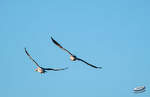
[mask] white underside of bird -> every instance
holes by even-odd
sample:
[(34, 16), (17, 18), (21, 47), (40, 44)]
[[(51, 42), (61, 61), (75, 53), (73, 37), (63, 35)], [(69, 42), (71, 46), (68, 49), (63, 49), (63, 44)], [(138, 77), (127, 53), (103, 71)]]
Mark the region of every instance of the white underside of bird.
[(35, 71), (42, 73), (44, 73), (44, 69), (38, 67), (38, 68), (35, 69)]
[(77, 59), (73, 56), (70, 56), (70, 60), (75, 61)]
[(133, 89), (135, 91), (140, 91), (145, 89), (145, 86), (139, 86)]

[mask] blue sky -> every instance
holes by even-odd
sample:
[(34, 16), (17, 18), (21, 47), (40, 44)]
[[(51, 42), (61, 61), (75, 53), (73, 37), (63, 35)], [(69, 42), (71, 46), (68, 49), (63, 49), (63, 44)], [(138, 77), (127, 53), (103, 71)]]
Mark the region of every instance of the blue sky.
[[(0, 0), (0, 43), (1, 51), (0, 49), (1, 69), (0, 73), (1, 79), (0, 88), (1, 94), (0, 92), (1, 97), (67, 97), (150, 97), (150, 79), (149, 75), (150, 61), (149, 62), (150, 54), (150, 27), (150, 12), (149, 14), (150, 6), (150, 0), (54, 0)], [(74, 54), (83, 59), (97, 66), (101, 66), (104, 68), (100, 70), (92, 68), (81, 62), (73, 62), (69, 60), (69, 55), (54, 45), (50, 39), (50, 35)], [(68, 70), (58, 72), (50, 71), (47, 73), (42, 75), (34, 71), (36, 67), (32, 61), (27, 57), (24, 51), (25, 46), (31, 55), (41, 66), (54, 68), (58, 67), (69, 67)], [(146, 92), (139, 94), (134, 94), (132, 90), (135, 86), (145, 85), (147, 88)]]

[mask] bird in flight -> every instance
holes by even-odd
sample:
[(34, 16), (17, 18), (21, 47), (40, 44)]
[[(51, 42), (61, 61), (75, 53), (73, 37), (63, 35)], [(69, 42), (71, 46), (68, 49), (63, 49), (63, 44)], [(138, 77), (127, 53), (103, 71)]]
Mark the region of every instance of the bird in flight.
[(67, 67), (65, 68), (60, 68), (56, 69), (52, 68), (44, 68), (40, 66), (39, 65), (30, 55), (27, 51), (26, 48), (24, 48), (25, 52), (30, 59), (36, 64), (37, 68), (34, 70), (41, 73), (41, 74), (47, 72), (47, 70), (58, 71), (68, 69)]
[(145, 91), (146, 87), (144, 86), (139, 86), (135, 88), (132, 90), (136, 92), (134, 93), (141, 93)]
[(85, 61), (77, 57), (71, 53), (66, 49), (61, 46), (58, 42), (51, 37), (52, 42), (60, 48), (67, 52), (70, 56), (70, 58), (72, 61), (76, 61), (77, 60), (81, 61), (90, 66), (94, 68), (101, 68), (103, 67), (98, 67), (88, 63), (88, 62)]

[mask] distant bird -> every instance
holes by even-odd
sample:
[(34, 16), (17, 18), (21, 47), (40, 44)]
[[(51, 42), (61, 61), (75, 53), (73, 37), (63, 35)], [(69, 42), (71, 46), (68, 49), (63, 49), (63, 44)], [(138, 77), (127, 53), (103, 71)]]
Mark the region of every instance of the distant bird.
[(52, 42), (60, 48), (64, 50), (65, 51), (70, 54), (70, 58), (72, 61), (76, 61), (77, 60), (81, 61), (90, 66), (96, 68), (101, 68), (103, 67), (98, 67), (88, 63), (88, 62), (85, 61), (77, 57), (71, 53), (66, 49), (61, 46), (58, 42), (51, 37)]
[(142, 91), (145, 90), (146, 87), (144, 86), (139, 86), (135, 88), (132, 90), (136, 92), (138, 91)]
[(67, 67), (65, 68), (56, 69), (50, 68), (44, 68), (40, 66), (39, 65), (30, 55), (27, 51), (26, 48), (24, 48), (25, 52), (27, 55), (27, 57), (28, 55), (30, 59), (36, 64), (37, 68), (34, 70), (41, 73), (41, 74), (47, 72), (47, 70), (58, 71), (68, 69)]

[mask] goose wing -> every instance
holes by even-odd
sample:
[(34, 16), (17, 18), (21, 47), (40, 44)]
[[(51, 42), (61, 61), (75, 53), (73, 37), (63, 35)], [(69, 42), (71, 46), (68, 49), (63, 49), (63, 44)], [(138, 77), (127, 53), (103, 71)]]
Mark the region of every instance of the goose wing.
[(56, 71), (65, 70), (69, 68), (67, 67), (65, 68), (43, 68), (46, 70), (51, 70)]
[(72, 55), (68, 50), (64, 48), (55, 40), (51, 37), (52, 42), (60, 48), (64, 50), (71, 55)]
[(79, 58), (76, 59), (80, 61), (81, 61), (90, 66), (94, 68), (97, 68), (101, 69), (103, 67), (98, 67), (94, 65), (90, 64), (87, 62)]
[(39, 67), (40, 67), (38, 63), (33, 59), (27, 51), (25, 47), (24, 50), (25, 48), (25, 52), (30, 59)]

